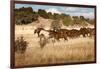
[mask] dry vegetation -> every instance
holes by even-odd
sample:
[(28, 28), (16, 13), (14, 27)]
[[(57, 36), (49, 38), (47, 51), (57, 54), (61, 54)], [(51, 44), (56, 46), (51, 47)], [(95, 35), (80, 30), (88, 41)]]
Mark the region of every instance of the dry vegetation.
[(16, 53), (15, 54), (15, 66), (19, 66), (32, 65), (50, 64), (61, 63), (67, 63), (82, 62), (94, 61), (95, 57), (94, 59), (94, 38), (90, 38), (88, 37), (84, 38), (82, 37), (74, 39), (70, 39), (67, 41), (61, 40), (58, 42), (56, 41), (55, 43), (49, 42), (45, 47), (41, 49), (38, 42), (39, 42), (39, 39), (36, 34), (34, 36), (34, 26), (32, 25), (24, 25), (20, 26), (16, 25), (15, 28), (15, 38), (20, 37), (22, 34), (24, 38), (28, 43), (28, 46), (24, 54)]

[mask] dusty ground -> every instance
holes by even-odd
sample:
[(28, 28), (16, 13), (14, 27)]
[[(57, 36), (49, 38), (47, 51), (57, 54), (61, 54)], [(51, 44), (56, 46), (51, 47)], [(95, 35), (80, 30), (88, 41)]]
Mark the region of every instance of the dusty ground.
[(74, 39), (68, 39), (68, 41), (60, 40), (60, 42), (57, 42), (57, 41), (53, 44), (54, 43), (50, 42), (42, 49), (40, 47), (38, 41), (39, 43), (39, 39), (36, 34), (34, 36), (34, 29), (35, 29), (34, 25), (26, 25), (20, 26), (16, 25), (15, 28), (15, 38), (20, 37), (22, 35), (24, 36), (25, 40), (26, 41), (28, 42), (28, 46), (26, 51), (23, 55), (21, 54), (15, 53), (15, 65), (17, 66), (32, 65), (50, 64), (57, 63), (68, 63), (81, 62), (94, 61), (95, 57), (94, 59), (94, 38), (90, 38), (88, 37), (84, 38), (82, 37)]

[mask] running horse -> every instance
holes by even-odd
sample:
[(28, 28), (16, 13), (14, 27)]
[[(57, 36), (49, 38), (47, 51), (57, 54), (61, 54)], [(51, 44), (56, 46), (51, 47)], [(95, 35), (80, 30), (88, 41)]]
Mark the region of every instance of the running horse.
[[(56, 31), (54, 30), (46, 30), (43, 28), (37, 28), (36, 30), (35, 28), (34, 34), (38, 33), (36, 34), (38, 34), (38, 38), (42, 30), (43, 31), (44, 31), (48, 33), (48, 38), (51, 39), (49, 38), (53, 38), (57, 40), (58, 40), (62, 38), (64, 38), (64, 40), (68, 40), (67, 37), (67, 29), (61, 29)], [(46, 35), (46, 34), (45, 33), (45, 35)]]

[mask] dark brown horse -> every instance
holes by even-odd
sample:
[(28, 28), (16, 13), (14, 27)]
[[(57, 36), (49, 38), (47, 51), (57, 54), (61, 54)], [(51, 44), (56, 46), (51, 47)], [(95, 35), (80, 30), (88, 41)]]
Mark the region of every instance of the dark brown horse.
[(67, 38), (67, 31), (69, 30), (65, 29), (60, 29), (56, 31), (55, 32), (54, 38), (58, 40), (62, 38), (65, 40), (69, 40)]
[(80, 36), (80, 31), (76, 29), (70, 29), (72, 30), (68, 30), (67, 34), (69, 38), (75, 38)]
[(87, 29), (89, 32), (89, 37), (91, 37), (95, 35), (95, 28), (87, 28)]
[(90, 31), (86, 28), (80, 28), (80, 32), (82, 36), (83, 34), (83, 38), (84, 37), (88, 36), (89, 32)]
[(80, 32), (82, 36), (83, 34), (83, 37), (89, 36), (93, 36), (95, 33), (95, 29), (93, 28), (80, 28)]

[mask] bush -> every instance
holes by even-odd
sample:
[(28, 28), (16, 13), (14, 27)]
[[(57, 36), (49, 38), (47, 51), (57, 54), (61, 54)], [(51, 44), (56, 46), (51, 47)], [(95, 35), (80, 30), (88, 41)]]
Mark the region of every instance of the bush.
[(48, 14), (45, 10), (39, 9), (38, 12), (39, 16), (44, 17), (42, 18), (48, 19), (49, 18)]
[(62, 19), (63, 20), (63, 24), (66, 26), (71, 25), (73, 25), (73, 21), (71, 17), (72, 16), (67, 16)]
[(51, 29), (56, 30), (57, 30), (61, 29), (62, 23), (61, 25), (60, 20), (56, 19), (57, 20), (53, 20), (51, 24)]
[(19, 37), (18, 37), (16, 41), (15, 39), (15, 52), (24, 53), (26, 50), (28, 45), (27, 41), (25, 41), (23, 36)]
[(32, 8), (28, 7), (30, 8), (25, 8), (15, 9), (15, 14), (16, 24), (19, 25), (32, 23), (34, 21), (38, 20), (38, 13), (32, 10)]

